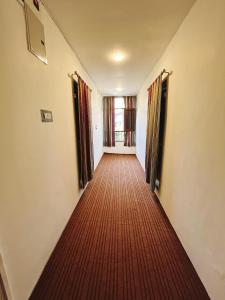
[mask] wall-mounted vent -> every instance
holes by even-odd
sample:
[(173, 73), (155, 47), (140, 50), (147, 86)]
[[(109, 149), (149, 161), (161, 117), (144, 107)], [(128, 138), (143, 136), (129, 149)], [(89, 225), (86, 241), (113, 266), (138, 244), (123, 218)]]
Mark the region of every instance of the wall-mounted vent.
[[(47, 64), (46, 48), (45, 43), (44, 25), (42, 23), (40, 19), (41, 17), (41, 12), (39, 12), (34, 4), (35, 3), (30, 3), (26, 1), (25, 1), (25, 11), (26, 23), (27, 31), (28, 49), (29, 51), (42, 61)], [(34, 2), (38, 3), (39, 6), (39, 2)]]

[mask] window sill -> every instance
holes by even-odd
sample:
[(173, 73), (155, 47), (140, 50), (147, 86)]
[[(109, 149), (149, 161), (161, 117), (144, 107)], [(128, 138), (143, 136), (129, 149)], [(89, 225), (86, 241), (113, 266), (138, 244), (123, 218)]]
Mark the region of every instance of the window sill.
[(121, 154), (136, 154), (136, 147), (132, 147), (124, 146), (122, 142), (122, 145), (117, 145), (117, 142), (115, 147), (104, 147), (103, 149), (104, 153), (108, 153)]

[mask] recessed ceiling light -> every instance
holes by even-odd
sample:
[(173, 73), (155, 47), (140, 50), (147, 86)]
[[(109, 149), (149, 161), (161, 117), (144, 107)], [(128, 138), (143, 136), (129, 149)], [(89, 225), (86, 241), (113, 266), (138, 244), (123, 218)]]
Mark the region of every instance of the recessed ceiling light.
[(115, 62), (120, 62), (124, 60), (125, 58), (125, 54), (121, 52), (116, 52), (115, 54), (114, 52), (113, 59)]

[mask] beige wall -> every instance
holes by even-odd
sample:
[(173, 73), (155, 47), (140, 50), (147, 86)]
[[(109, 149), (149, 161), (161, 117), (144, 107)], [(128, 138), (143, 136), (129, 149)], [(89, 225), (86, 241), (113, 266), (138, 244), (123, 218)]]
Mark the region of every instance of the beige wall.
[(128, 147), (123, 145), (123, 143), (116, 143), (116, 146), (114, 147), (103, 147), (103, 149), (104, 153), (108, 153), (123, 154), (136, 154), (136, 147)]
[(96, 168), (103, 154), (103, 102), (103, 98), (101, 94), (95, 89), (93, 89), (92, 94), (92, 99), (95, 101), (92, 101), (92, 118), (93, 134), (94, 154), (94, 164), (95, 168)]
[(199, 0), (193, 7), (167, 49), (152, 71), (139, 93), (138, 98), (137, 129), (137, 155), (144, 168), (145, 151), (146, 127), (147, 97), (147, 88), (163, 69), (172, 70), (173, 74), (170, 79), (165, 147), (163, 166), (162, 186), (159, 194), (162, 204), (212, 299), (219, 300), (225, 299), (225, 163), (225, 38), (224, 30), (225, 26), (225, 0)]
[[(23, 7), (15, 0), (1, 0), (0, 19), (0, 34), (1, 38), (0, 55), (1, 64), (0, 75), (0, 134), (1, 138), (0, 175), (0, 249), (13, 298), (17, 300), (24, 300), (28, 298), (43, 268), (74, 208), (78, 201), (80, 194), (78, 186), (78, 180), (71, 81), (67, 75), (77, 70), (93, 90), (92, 99), (95, 154), (95, 167), (102, 155), (102, 98), (93, 83), (88, 77), (78, 60), (47, 13), (44, 10), (43, 19), (45, 28), (48, 62), (47, 66), (27, 51), (27, 45)], [(54, 122), (47, 124), (40, 121), (40, 109), (48, 109), (53, 111)]]

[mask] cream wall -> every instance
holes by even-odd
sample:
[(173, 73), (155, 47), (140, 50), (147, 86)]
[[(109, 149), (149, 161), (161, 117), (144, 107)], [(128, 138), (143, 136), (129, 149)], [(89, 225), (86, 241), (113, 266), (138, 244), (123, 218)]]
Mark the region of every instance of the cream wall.
[[(0, 33), (1, 37), (0, 56), (1, 61), (0, 78), (0, 93), (1, 97), (0, 120), (1, 151), (0, 162), (0, 252), (2, 256), (13, 299), (18, 300), (24, 300), (28, 298), (67, 222), (78, 201), (80, 194), (78, 186), (78, 179), (71, 79), (67, 75), (77, 70), (92, 88), (92, 120), (95, 127), (93, 131), (95, 149), (95, 167), (103, 154), (102, 143), (102, 98), (93, 83), (85, 72), (78, 60), (45, 10), (43, 14), (43, 21), (45, 28), (48, 62), (47, 67), (27, 50), (27, 45), (23, 7), (15, 0), (1, 0), (0, 19)], [(48, 109), (53, 111), (54, 123), (42, 123), (40, 117), (40, 109)]]
[(212, 299), (217, 300), (225, 299), (225, 157), (225, 43), (225, 0), (198, 0), (186, 18), (163, 55), (154, 68), (138, 94), (137, 131), (137, 155), (143, 167), (145, 156), (146, 124), (147, 102), (147, 88), (163, 69), (172, 70), (174, 74), (170, 77), (165, 147), (163, 165), (163, 172), (161, 189), (159, 195), (162, 204), (207, 290)]
[(121, 154), (136, 154), (136, 147), (131, 147), (123, 146), (123, 143), (121, 143), (117, 142), (115, 147), (103, 147), (103, 149), (104, 153), (108, 153)]
[(95, 168), (96, 168), (103, 154), (103, 102), (103, 98), (99, 91), (95, 89), (93, 89), (92, 94), (92, 99), (95, 99), (92, 103), (92, 118), (93, 134), (94, 154), (94, 164)]

